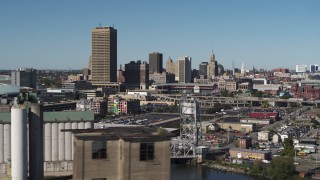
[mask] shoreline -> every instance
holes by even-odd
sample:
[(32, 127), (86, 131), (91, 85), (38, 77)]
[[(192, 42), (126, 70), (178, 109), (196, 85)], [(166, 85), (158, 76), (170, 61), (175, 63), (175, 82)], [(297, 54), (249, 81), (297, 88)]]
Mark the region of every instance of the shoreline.
[(238, 167), (231, 167), (230, 164), (222, 164), (211, 161), (207, 161), (199, 165), (214, 169), (218, 171), (220, 171), (224, 172), (240, 174), (249, 176), (255, 179), (269, 179), (265, 177), (264, 176), (255, 174), (251, 174), (248, 170), (249, 169), (245, 170)]

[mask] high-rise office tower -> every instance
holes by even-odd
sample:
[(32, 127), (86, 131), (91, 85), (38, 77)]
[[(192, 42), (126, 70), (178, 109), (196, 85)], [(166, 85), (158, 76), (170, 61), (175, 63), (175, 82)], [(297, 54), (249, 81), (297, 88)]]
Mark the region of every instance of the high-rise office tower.
[(218, 74), (218, 67), (217, 62), (215, 58), (215, 54), (213, 53), (213, 49), (211, 54), (209, 63), (207, 67), (208, 67), (207, 72), (209, 80), (210, 79), (214, 79)]
[(141, 62), (139, 59), (137, 62), (131, 61), (130, 63), (126, 64), (125, 65), (125, 70), (124, 74), (125, 76), (125, 80), (126, 88), (129, 89), (139, 89), (143, 90), (148, 89), (149, 77), (149, 64), (146, 63), (148, 62)]
[(176, 73), (175, 70), (175, 64), (170, 57), (169, 58), (166, 62), (166, 72), (174, 74)]
[(205, 80), (207, 77), (207, 70), (208, 62), (201, 62), (199, 65), (199, 74), (200, 78), (202, 76)]
[(91, 56), (92, 63), (92, 84), (98, 86), (102, 86), (110, 82), (117, 82), (117, 30), (112, 27), (97, 27), (92, 30), (92, 58)]
[(157, 52), (154, 52), (149, 54), (149, 72), (150, 74), (157, 73), (162, 73), (163, 63), (163, 55), (161, 53)]
[(191, 81), (191, 57), (187, 56), (183, 56), (178, 58), (177, 67), (178, 72), (176, 75), (176, 78), (178, 73), (178, 81), (178, 82), (185, 83), (190, 83)]
[(21, 68), (13, 71), (11, 71), (11, 84), (14, 85), (21, 86), (30, 87), (35, 89), (36, 88), (37, 80), (37, 70), (32, 68), (29, 69)]

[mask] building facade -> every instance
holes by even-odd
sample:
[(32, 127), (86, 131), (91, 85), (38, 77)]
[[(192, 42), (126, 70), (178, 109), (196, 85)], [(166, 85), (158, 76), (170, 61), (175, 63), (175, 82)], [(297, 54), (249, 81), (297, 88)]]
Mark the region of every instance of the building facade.
[(92, 58), (91, 56), (92, 62), (92, 84), (98, 86), (102, 86), (108, 82), (117, 82), (117, 30), (112, 27), (97, 27), (92, 30)]
[(74, 169), (73, 174), (73, 179), (81, 180), (94, 179), (105, 180), (109, 179), (120, 180), (151, 180), (166, 180), (170, 179), (170, 138), (171, 136), (166, 132), (162, 130), (153, 128), (125, 128), (112, 128), (97, 130), (92, 132), (80, 131), (73, 131), (75, 137), (74, 141), (75, 153), (73, 164)]
[(36, 89), (37, 79), (37, 70), (32, 68), (28, 69), (23, 68), (19, 68), (19, 69), (12, 71), (11, 72), (11, 84), (14, 85), (28, 87)]
[(166, 62), (166, 72), (170, 73), (175, 74), (175, 64), (171, 58), (169, 58)]
[(207, 74), (208, 76), (207, 70), (208, 66), (208, 62), (201, 62), (199, 65), (199, 76), (202, 77), (204, 78), (202, 79), (207, 79)]
[(187, 56), (181, 56), (183, 57), (179, 57), (178, 60), (176, 68), (177, 72), (176, 75), (176, 79), (178, 79), (178, 82), (181, 83), (190, 83), (191, 81), (191, 57)]
[(131, 90), (134, 89), (148, 89), (149, 79), (149, 63), (148, 65), (146, 61), (142, 62), (139, 60), (137, 62), (131, 61), (130, 63), (126, 64), (125, 65), (125, 80), (126, 88)]
[(154, 52), (149, 54), (149, 72), (150, 74), (157, 73), (162, 73), (163, 63), (163, 54), (158, 52)]

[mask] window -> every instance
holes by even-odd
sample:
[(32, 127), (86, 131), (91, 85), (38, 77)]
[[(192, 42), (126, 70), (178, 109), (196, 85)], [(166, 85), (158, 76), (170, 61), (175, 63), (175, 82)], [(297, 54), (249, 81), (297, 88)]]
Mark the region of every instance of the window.
[(107, 158), (106, 143), (106, 142), (99, 141), (97, 142), (92, 142), (92, 159), (103, 159)]
[(154, 143), (141, 143), (140, 146), (140, 161), (149, 161), (154, 159)]

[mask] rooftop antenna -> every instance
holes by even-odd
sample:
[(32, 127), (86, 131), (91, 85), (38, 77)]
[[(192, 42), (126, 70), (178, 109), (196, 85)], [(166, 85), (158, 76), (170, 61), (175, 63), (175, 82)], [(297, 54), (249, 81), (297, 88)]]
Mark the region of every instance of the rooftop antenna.
[(100, 22), (99, 25), (100, 29), (102, 26)]

